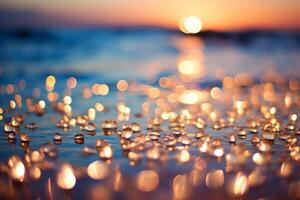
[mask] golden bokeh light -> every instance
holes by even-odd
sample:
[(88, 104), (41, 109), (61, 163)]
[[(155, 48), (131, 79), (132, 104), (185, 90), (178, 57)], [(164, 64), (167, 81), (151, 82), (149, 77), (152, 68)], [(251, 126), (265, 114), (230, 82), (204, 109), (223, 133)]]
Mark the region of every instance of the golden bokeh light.
[(45, 85), (48, 92), (52, 92), (54, 88), (56, 82), (56, 78), (54, 76), (50, 75), (48, 76), (47, 76)]
[(181, 19), (179, 23), (179, 27), (182, 32), (188, 34), (194, 34), (199, 33), (202, 29), (203, 25), (200, 19), (196, 16), (189, 16)]
[(173, 199), (178, 200), (184, 199), (188, 199), (190, 192), (191, 192), (189, 182), (188, 176), (185, 174), (180, 174), (176, 176), (175, 177), (173, 180)]
[(87, 170), (87, 174), (93, 179), (97, 180), (101, 180), (107, 177), (109, 173), (109, 169), (107, 165), (104, 162), (100, 161), (94, 161), (88, 166)]
[(72, 166), (71, 166), (68, 164), (63, 164), (60, 169), (57, 175), (57, 184), (60, 188), (65, 189), (71, 189), (75, 186), (76, 182), (76, 178), (74, 174)]
[(205, 101), (208, 97), (208, 93), (204, 92), (205, 91), (193, 90), (185, 90), (180, 96), (180, 103), (186, 104), (190, 104), (190, 105), (199, 103), (201, 99), (202, 100)]
[(159, 184), (159, 177), (157, 173), (155, 171), (151, 170), (145, 170), (141, 172), (137, 175), (136, 184), (137, 187), (140, 191), (145, 192), (149, 192), (155, 190)]
[(120, 80), (117, 82), (117, 86), (118, 90), (123, 92), (127, 90), (128, 88), (128, 82), (125, 80)]
[(238, 172), (236, 176), (230, 181), (229, 186), (229, 191), (232, 195), (236, 197), (240, 197), (246, 193), (249, 187), (249, 182), (247, 176), (241, 172)]
[(217, 188), (221, 187), (224, 183), (224, 175), (223, 170), (214, 170), (212, 171), (208, 173), (207, 173), (205, 181), (207, 186), (207, 187), (212, 188)]
[(180, 74), (181, 79), (186, 82), (190, 82), (195, 79), (203, 77), (205, 74), (205, 69), (203, 65), (203, 58), (201, 54), (187, 54), (189, 55), (184, 55), (180, 56), (179, 60), (177, 65), (178, 71)]

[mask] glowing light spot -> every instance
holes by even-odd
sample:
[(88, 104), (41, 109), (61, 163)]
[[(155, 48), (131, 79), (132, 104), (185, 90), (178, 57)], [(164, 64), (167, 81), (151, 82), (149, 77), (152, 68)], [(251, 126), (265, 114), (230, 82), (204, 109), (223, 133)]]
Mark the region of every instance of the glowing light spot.
[(205, 70), (202, 61), (202, 57), (197, 55), (190, 55), (186, 56), (186, 55), (179, 58), (178, 63), (178, 70), (180, 74), (183, 81), (189, 82), (197, 78), (203, 77), (205, 73)]
[(40, 168), (36, 167), (37, 166), (32, 166), (34, 167), (30, 168), (30, 177), (35, 180), (39, 179), (41, 175), (41, 171)]
[(18, 181), (23, 182), (25, 175), (25, 167), (23, 163), (20, 158), (16, 156), (11, 156), (8, 161), (8, 165), (10, 169), (10, 175), (13, 180), (17, 180)]
[(180, 73), (187, 75), (193, 74), (193, 73), (195, 70), (195, 66), (193, 62), (189, 60), (185, 60), (181, 62), (180, 63), (178, 67)]
[(189, 151), (185, 149), (182, 149), (177, 155), (177, 161), (180, 163), (184, 163), (189, 161), (191, 156), (190, 155)]
[(117, 87), (119, 91), (126, 91), (128, 88), (128, 82), (125, 80), (119, 80), (117, 83)]
[(186, 90), (180, 97), (180, 102), (184, 104), (195, 104), (199, 102), (200, 100), (200, 92), (196, 90)]
[(232, 195), (239, 197), (246, 193), (248, 189), (249, 185), (248, 178), (242, 173), (240, 171), (232, 181), (230, 184), (231, 187), (230, 188)]
[(96, 161), (92, 162), (88, 167), (87, 170), (87, 174), (92, 178), (96, 180), (100, 180), (103, 179), (108, 176), (109, 172), (109, 168), (108, 167), (104, 162), (100, 161)]
[(60, 169), (60, 170), (57, 176), (57, 184), (60, 188), (65, 189), (71, 189), (75, 186), (76, 182), (76, 178), (74, 174), (73, 169), (70, 165), (66, 164), (64, 164)]
[(94, 108), (90, 108), (88, 111), (88, 116), (89, 120), (93, 121), (95, 119), (96, 115), (96, 110)]
[(159, 184), (159, 178), (158, 174), (155, 171), (151, 170), (145, 170), (141, 172), (137, 175), (136, 184), (138, 189), (143, 192), (149, 192), (155, 190)]
[(67, 83), (67, 87), (71, 89), (75, 88), (77, 86), (77, 82), (76, 78), (72, 77), (70, 77), (69, 79), (68, 77)]
[(96, 95), (102, 95), (104, 96), (108, 94), (109, 93), (109, 89), (108, 85), (104, 84), (94, 84), (92, 87), (92, 92)]
[(186, 175), (177, 175), (173, 180), (173, 199), (188, 199), (190, 191), (189, 182), (188, 176)]
[(222, 170), (214, 170), (210, 172), (206, 175), (205, 183), (206, 182), (207, 187), (212, 188), (217, 188), (221, 187), (224, 183), (224, 174)]
[(104, 108), (103, 104), (99, 103), (98, 101), (95, 105), (95, 109), (99, 112), (101, 112), (105, 109)]
[(58, 94), (54, 92), (49, 92), (51, 93), (48, 93), (47, 97), (50, 102), (53, 102), (57, 100), (59, 96), (58, 95)]
[(198, 17), (194, 16), (189, 16), (180, 20), (179, 27), (181, 31), (187, 34), (195, 34), (201, 31), (201, 30), (203, 26), (201, 21)]
[(51, 75), (47, 77), (46, 80), (46, 85), (45, 83), (47, 91), (51, 92), (52, 91), (53, 91), (56, 81), (55, 77)]
[(40, 100), (38, 103), (41, 109), (44, 109), (46, 105), (45, 101), (44, 100)]
[(16, 104), (14, 100), (11, 100), (10, 102), (10, 106), (13, 110), (14, 109), (16, 108)]
[(101, 149), (99, 153), (99, 157), (105, 159), (111, 159), (113, 155), (113, 151), (112, 147), (108, 144), (106, 145)]
[(222, 90), (220, 88), (216, 87), (212, 88), (210, 93), (212, 98), (215, 99), (220, 99), (222, 95)]
[(153, 98), (158, 98), (160, 95), (160, 90), (158, 88), (152, 87), (148, 90), (148, 95), (149, 97), (155, 99)]
[(72, 102), (72, 98), (70, 96), (66, 96), (63, 98), (63, 101), (66, 105), (70, 105)]

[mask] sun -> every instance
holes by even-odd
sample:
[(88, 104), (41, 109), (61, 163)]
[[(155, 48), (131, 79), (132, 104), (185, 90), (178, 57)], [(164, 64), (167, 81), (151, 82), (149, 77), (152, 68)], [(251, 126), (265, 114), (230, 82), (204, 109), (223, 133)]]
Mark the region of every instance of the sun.
[(203, 26), (203, 25), (199, 17), (195, 16), (189, 16), (181, 19), (179, 23), (179, 29), (183, 32), (187, 34), (195, 34), (201, 31)]

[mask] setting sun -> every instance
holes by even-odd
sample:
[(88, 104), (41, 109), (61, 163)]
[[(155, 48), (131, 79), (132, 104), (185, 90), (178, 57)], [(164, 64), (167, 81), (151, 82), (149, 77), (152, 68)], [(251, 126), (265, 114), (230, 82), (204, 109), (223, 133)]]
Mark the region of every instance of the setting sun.
[(198, 17), (194, 16), (189, 16), (180, 20), (179, 27), (181, 31), (187, 34), (195, 34), (201, 31), (201, 30), (203, 26), (201, 21)]

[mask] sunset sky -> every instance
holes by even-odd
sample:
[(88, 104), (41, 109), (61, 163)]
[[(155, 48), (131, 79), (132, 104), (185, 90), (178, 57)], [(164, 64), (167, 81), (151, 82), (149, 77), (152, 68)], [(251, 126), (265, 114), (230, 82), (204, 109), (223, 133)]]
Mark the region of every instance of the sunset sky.
[(0, 3), (0, 25), (5, 26), (9, 25), (16, 26), (27, 24), (42, 26), (52, 25), (85, 26), (159, 26), (171, 28), (177, 28), (180, 18), (191, 15), (197, 16), (203, 21), (204, 29), (217, 30), (265, 29), (286, 30), (300, 30), (300, 0), (175, 0), (87, 0), (53, 0), (49, 1), (29, 0), (7, 0)]

